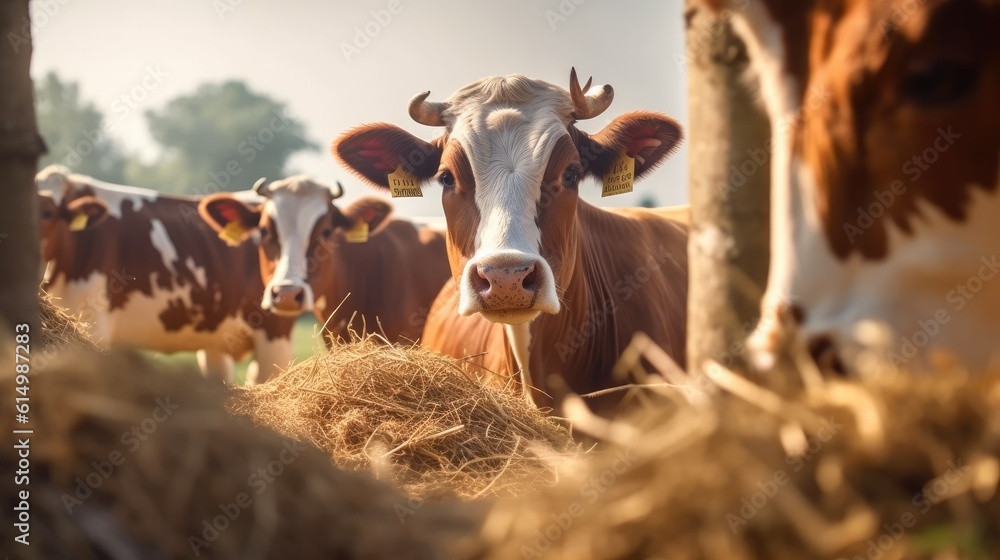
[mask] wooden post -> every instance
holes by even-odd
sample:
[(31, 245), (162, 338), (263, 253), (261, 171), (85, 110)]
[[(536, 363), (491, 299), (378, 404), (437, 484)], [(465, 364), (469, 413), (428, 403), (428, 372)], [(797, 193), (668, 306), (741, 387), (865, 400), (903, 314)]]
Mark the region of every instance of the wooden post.
[(32, 48), (29, 21), (28, 0), (0, 0), (0, 81), (3, 85), (0, 89), (0, 192), (4, 201), (0, 206), (0, 260), (3, 270), (0, 274), (0, 336), (4, 337), (0, 344), (13, 343), (13, 337), (9, 333), (17, 323), (28, 323), (34, 341), (38, 335), (38, 292), (40, 261), (38, 206), (34, 180), (38, 159), (46, 150), (37, 130), (34, 106), (34, 94), (29, 69)]
[(744, 340), (758, 318), (760, 296), (765, 285), (768, 267), (770, 131), (765, 115), (746, 86), (746, 74), (749, 63), (745, 47), (730, 28), (731, 10), (714, 13), (703, 6), (700, 0), (687, 0), (685, 7), (690, 125), (688, 129), (692, 226), (689, 244), (688, 370), (694, 373), (707, 358), (741, 369), (745, 364)]

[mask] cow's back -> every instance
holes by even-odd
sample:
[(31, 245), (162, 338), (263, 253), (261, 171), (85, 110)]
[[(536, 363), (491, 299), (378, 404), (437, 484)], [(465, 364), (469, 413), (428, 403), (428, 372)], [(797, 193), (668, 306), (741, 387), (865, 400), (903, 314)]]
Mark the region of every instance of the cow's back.
[(246, 354), (254, 345), (251, 327), (269, 331), (268, 337), (289, 336), (293, 323), (262, 312), (258, 305), (263, 290), (255, 248), (250, 245), (229, 248), (197, 215), (197, 199), (185, 197), (160, 197), (137, 204), (95, 188), (95, 195), (119, 206), (117, 212), (98, 225), (76, 233), (76, 250), (68, 262), (53, 263), (54, 277), (48, 286), (55, 295), (65, 297), (68, 304), (89, 306), (106, 344), (129, 345), (166, 352), (207, 349), (223, 352), (237, 358)]

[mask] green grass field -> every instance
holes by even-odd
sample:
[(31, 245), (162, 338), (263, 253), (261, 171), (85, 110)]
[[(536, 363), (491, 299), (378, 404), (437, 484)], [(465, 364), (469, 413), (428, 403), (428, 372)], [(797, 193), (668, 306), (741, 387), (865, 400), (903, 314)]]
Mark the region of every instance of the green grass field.
[[(296, 361), (300, 361), (313, 355), (318, 351), (325, 352), (325, 348), (320, 338), (313, 334), (318, 331), (319, 326), (315, 316), (311, 314), (303, 314), (296, 322), (293, 333), (293, 349)], [(148, 352), (153, 356), (169, 364), (179, 367), (197, 367), (195, 352), (181, 352), (170, 354), (164, 354), (156, 352)], [(247, 367), (253, 357), (252, 355), (246, 359), (237, 363), (234, 372), (234, 382), (241, 385), (244, 383)]]

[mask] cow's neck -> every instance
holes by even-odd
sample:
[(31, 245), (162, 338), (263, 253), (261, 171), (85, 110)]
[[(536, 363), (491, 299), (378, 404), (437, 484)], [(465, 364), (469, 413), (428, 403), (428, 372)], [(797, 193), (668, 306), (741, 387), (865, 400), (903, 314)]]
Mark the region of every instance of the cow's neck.
[[(610, 218), (616, 218), (580, 200), (572, 240), (574, 264), (560, 296), (562, 308), (557, 315), (543, 314), (531, 322), (529, 342), (529, 372), (532, 385), (551, 394), (535, 401), (541, 405), (549, 405), (549, 398), (558, 398), (547, 385), (547, 378), (552, 375), (560, 375), (568, 381), (570, 390), (577, 390), (576, 384), (586, 387), (603, 386), (620, 351), (617, 318), (604, 306), (613, 299), (612, 280), (604, 276), (599, 257), (603, 240), (590, 233), (590, 229), (597, 223)], [(512, 351), (517, 355), (516, 340), (511, 340)]]

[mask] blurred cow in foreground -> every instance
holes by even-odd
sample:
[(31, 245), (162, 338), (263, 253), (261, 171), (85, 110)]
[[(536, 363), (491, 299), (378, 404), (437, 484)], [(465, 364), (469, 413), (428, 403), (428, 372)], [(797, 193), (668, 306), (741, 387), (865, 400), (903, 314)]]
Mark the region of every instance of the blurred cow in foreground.
[(1000, 198), (997, 191), (1000, 175), (1000, 2), (993, 0), (820, 0), (744, 2), (705, 0), (731, 21), (747, 47), (773, 131), (771, 265), (761, 325), (750, 341), (762, 365), (770, 363), (796, 325), (819, 363), (846, 370), (863, 349), (895, 366), (924, 369), (934, 348), (947, 350), (974, 371), (984, 369), (994, 356), (1000, 335)]

